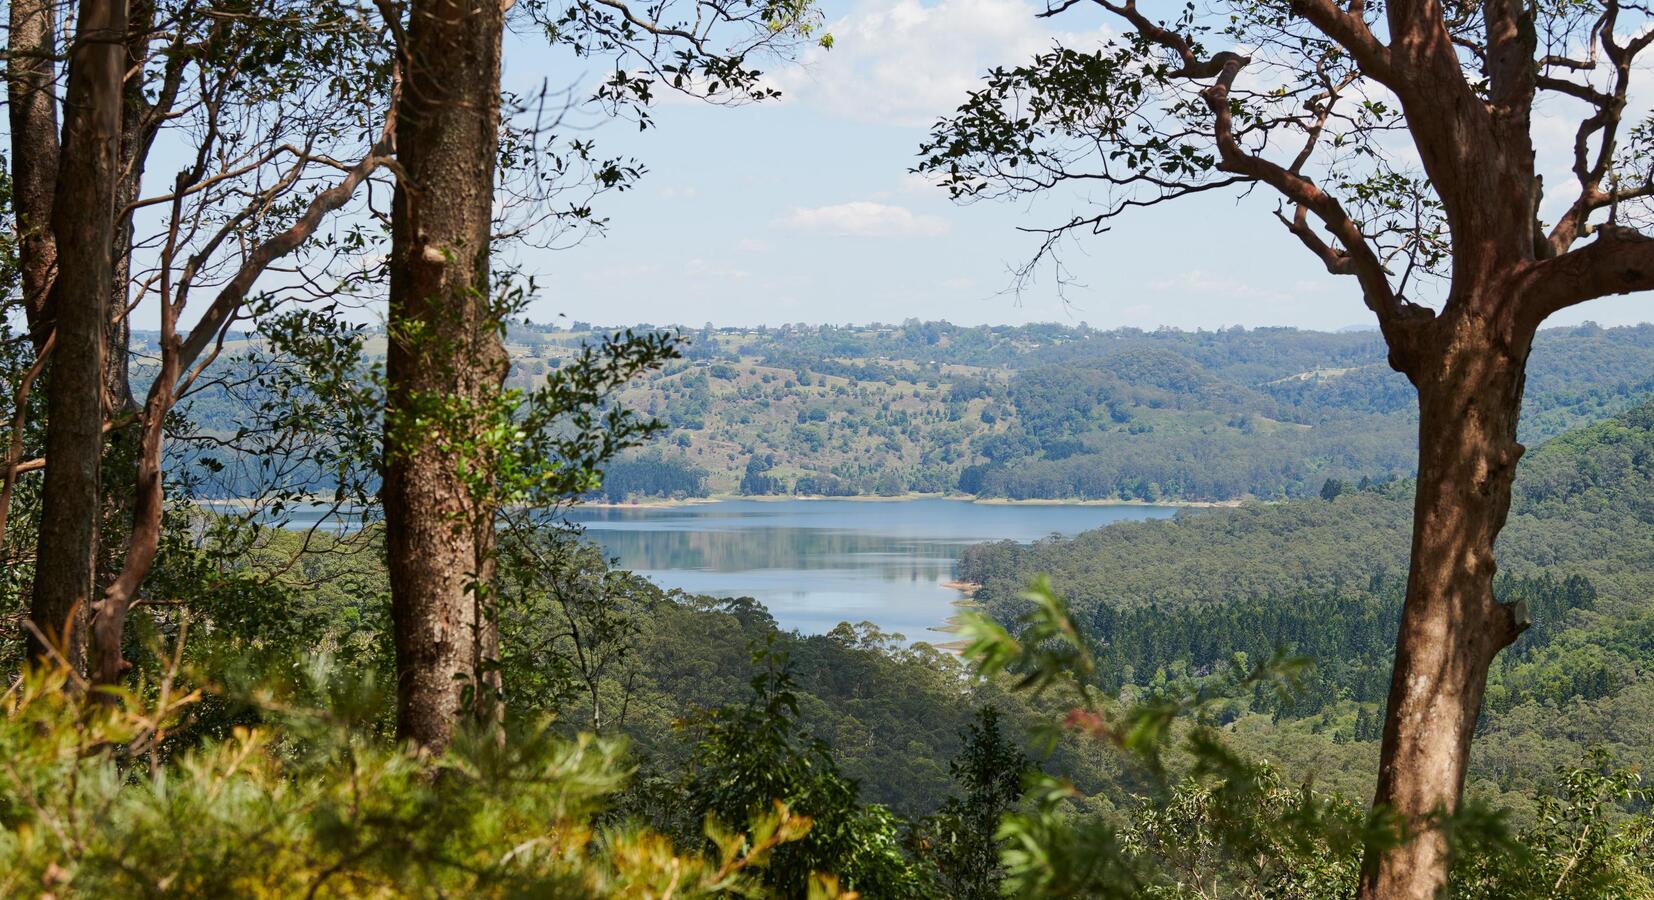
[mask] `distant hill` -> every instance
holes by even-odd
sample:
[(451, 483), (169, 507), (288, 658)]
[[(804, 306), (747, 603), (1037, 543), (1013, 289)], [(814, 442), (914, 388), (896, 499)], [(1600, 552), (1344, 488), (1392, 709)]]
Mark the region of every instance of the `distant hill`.
[[(901, 326), (705, 329), (690, 333), (689, 359), (626, 393), (626, 399), (665, 419), (674, 429), (672, 442), (652, 453), (703, 469), (710, 493), (883, 494), (952, 492), (1019, 499), (1217, 500), (1313, 496), (1328, 480), (1408, 476), (1413, 472), (1416, 417), (1412, 386), (1387, 366), (1381, 337), (1373, 332), (1330, 334), (1278, 328), (1211, 332), (1100, 330), (1050, 325), (969, 328), (912, 321)], [(1534, 442), (1623, 410), (1654, 385), (1654, 327), (1607, 329), (1590, 327), (1542, 332), (1533, 355), (1523, 438)]]
[[(1114, 330), (1048, 325), (967, 327), (914, 320), (900, 325), (687, 329), (686, 357), (624, 392), (621, 399), (671, 425), (670, 436), (620, 463), (607, 490), (612, 499), (716, 494), (883, 495), (950, 493), (1018, 499), (1074, 498), (1167, 501), (1274, 499), (1315, 495), (1328, 479), (1404, 478), (1413, 472), (1416, 416), (1412, 386), (1386, 365), (1382, 338), (1372, 331), (1331, 333), (1259, 328), (1206, 332)], [(1532, 357), (1522, 438), (1532, 443), (1621, 411), (1654, 386), (1654, 326), (1607, 329), (1586, 326), (1542, 331)], [(513, 384), (531, 386), (603, 329), (579, 322), (573, 330), (522, 323), (509, 332)], [(242, 418), (235, 402), (208, 389), (195, 398), (190, 414), (207, 430), (233, 432)], [(375, 338), (367, 350), (382, 353), (383, 340)]]

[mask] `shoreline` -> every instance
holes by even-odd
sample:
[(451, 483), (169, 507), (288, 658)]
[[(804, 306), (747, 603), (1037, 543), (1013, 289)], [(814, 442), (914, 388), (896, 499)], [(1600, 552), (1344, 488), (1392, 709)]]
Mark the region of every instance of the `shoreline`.
[(971, 598), (980, 585), (970, 582), (946, 582), (941, 586), (960, 591), (962, 596), (951, 602), (956, 611), (949, 615), (941, 624), (928, 627), (927, 632), (953, 637), (950, 639), (924, 642), (938, 649), (959, 657), (970, 642), (958, 637), (961, 627), (960, 614), (965, 611), (982, 609), (981, 605)]
[(757, 495), (717, 494), (704, 497), (674, 499), (668, 498), (650, 498), (634, 501), (612, 501), (598, 500), (580, 501), (576, 506), (607, 509), (667, 509), (730, 502), (776, 503), (789, 501), (906, 502), (925, 500), (949, 500), (987, 506), (1084, 506), (1107, 507), (1153, 507), (1197, 509), (1234, 508), (1249, 502), (1243, 498), (1213, 501), (1177, 500), (1152, 501), (1113, 499), (1046, 499), (980, 498), (966, 494), (908, 493), (888, 496), (872, 495), (838, 496), (810, 495)]
[[(1213, 501), (1179, 500), (1145, 501), (1141, 500), (1063, 498), (1014, 499), (1010, 498), (980, 498), (969, 494), (907, 493), (889, 496), (871, 495), (839, 496), (811, 495), (760, 495), (716, 494), (705, 497), (679, 498), (649, 498), (632, 501), (585, 500), (575, 502), (570, 506), (606, 509), (672, 509), (731, 502), (776, 503), (794, 501), (836, 501), (870, 503), (888, 503), (927, 500), (947, 500), (985, 506), (1034, 506), (1149, 507), (1192, 509), (1234, 508), (1250, 501), (1243, 498)], [(253, 498), (233, 497), (204, 499), (190, 498), (190, 502), (202, 507), (245, 505)], [(299, 503), (316, 506), (332, 506), (334, 501), (324, 495), (291, 499)]]
[(997, 498), (971, 498), (970, 502), (981, 505), (1028, 506), (1074, 506), (1129, 507), (1137, 506), (1198, 509), (1235, 508), (1249, 501), (1245, 499), (1234, 499), (1211, 501), (1181, 500), (1160, 500), (1154, 501), (1111, 499), (1022, 499)]

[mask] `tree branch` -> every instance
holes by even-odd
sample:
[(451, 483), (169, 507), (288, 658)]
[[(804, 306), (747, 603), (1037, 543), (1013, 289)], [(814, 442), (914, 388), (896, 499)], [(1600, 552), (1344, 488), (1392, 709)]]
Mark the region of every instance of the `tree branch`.
[[(1395, 330), (1396, 335), (1418, 319), (1420, 309), (1395, 295), (1382, 264), (1356, 222), (1347, 213), (1340, 202), (1308, 178), (1243, 149), (1234, 136), (1229, 94), (1233, 82), (1247, 60), (1238, 56), (1227, 63), (1221, 76), (1200, 94), (1215, 118), (1214, 133), (1220, 152), (1219, 169), (1249, 177), (1270, 186), (1300, 208), (1314, 213), (1344, 250), (1337, 255), (1306, 227), (1292, 231), (1324, 262), (1336, 259), (1336, 271), (1354, 275), (1362, 286), (1365, 303), (1376, 315), (1388, 339)], [(1303, 241), (1307, 232), (1315, 240)]]
[(1654, 290), (1654, 239), (1633, 229), (1616, 225), (1604, 225), (1595, 229), (1596, 239), (1590, 243), (1534, 265), (1528, 274), (1525, 293), (1529, 298), (1534, 324), (1562, 309), (1605, 296)]
[(28, 470), (21, 460), (23, 449), (23, 431), (27, 419), (28, 399), (34, 382), (43, 370), (56, 339), (55, 329), (45, 337), (33, 363), (21, 379), (14, 400), (14, 410), (4, 472), (0, 476), (4, 480), (0, 485), (0, 548), (4, 547), (10, 505), (17, 475)]
[[(395, 79), (384, 126), (376, 142), (340, 182), (314, 196), (296, 221), (282, 232), (258, 243), (182, 342), (174, 331), (188, 282), (181, 282), (176, 299), (162, 296), (161, 369), (151, 386), (144, 408), (132, 529), (128, 536), (124, 565), (94, 606), (94, 628), (118, 635), (140, 587), (157, 555), (164, 502), (162, 475), (164, 422), (177, 397), (198, 376), (206, 362), (196, 365), (203, 349), (221, 339), (223, 328), (240, 308), (256, 280), (276, 260), (294, 251), (313, 234), (325, 216), (347, 203), (359, 185), (393, 157), (396, 101), (400, 82)], [(175, 212), (182, 196), (174, 198)]]
[[(1567, 253), (1574, 242), (1590, 233), (1589, 220), (1593, 212), (1622, 200), (1645, 196), (1646, 185), (1625, 191), (1603, 189), (1604, 182), (1610, 175), (1618, 145), (1618, 138), (1637, 56), (1654, 42), (1654, 31), (1642, 33), (1622, 44), (1614, 32), (1620, 8), (1619, 0), (1608, 0), (1605, 10), (1593, 33), (1613, 71), (1612, 85), (1607, 93), (1564, 80), (1541, 78), (1541, 83), (1592, 104), (1596, 110), (1580, 123), (1575, 135), (1573, 171), (1581, 186), (1580, 193), (1552, 229), (1546, 241), (1545, 255), (1555, 257)], [(1594, 159), (1590, 147), (1592, 137), (1599, 134)]]
[(1293, 0), (1292, 9), (1329, 38), (1350, 53), (1364, 74), (1389, 87), (1394, 87), (1396, 75), (1392, 62), (1391, 49), (1378, 40), (1363, 18), (1364, 4), (1357, 0), (1348, 11), (1341, 9), (1330, 0)]
[[(1328, 84), (1320, 108), (1315, 108), (1317, 119), (1307, 130), (1307, 143), (1288, 168), (1243, 149), (1237, 136), (1230, 96), (1236, 77), (1252, 60), (1233, 52), (1220, 52), (1205, 60), (1197, 56), (1194, 42), (1173, 30), (1157, 25), (1139, 11), (1135, 0), (1095, 2), (1129, 22), (1141, 37), (1174, 53), (1183, 64), (1166, 77), (1216, 80), (1199, 93), (1214, 118), (1212, 136), (1219, 149), (1218, 169), (1272, 187), (1297, 208), (1287, 228), (1334, 273), (1354, 275), (1362, 287), (1364, 301), (1375, 314), (1393, 348), (1410, 347), (1412, 326), (1434, 314), (1401, 298), (1393, 290), (1383, 264), (1358, 225), (1338, 200), (1299, 172), (1322, 131), (1339, 89), (1353, 81), (1353, 76), (1337, 85)], [(1375, 78), (1392, 74), (1390, 51), (1375, 39), (1358, 12), (1347, 12), (1331, 5), (1330, 0), (1309, 0), (1293, 7), (1337, 42), (1373, 65)], [(1342, 248), (1337, 250), (1308, 228), (1307, 214), (1313, 213)]]

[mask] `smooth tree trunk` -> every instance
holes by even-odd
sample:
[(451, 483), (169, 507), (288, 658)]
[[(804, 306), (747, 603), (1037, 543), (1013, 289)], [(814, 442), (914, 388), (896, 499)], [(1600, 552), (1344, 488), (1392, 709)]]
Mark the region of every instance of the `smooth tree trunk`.
[[(365, 180), (390, 160), (392, 121), (388, 119), (380, 139), (337, 183), (311, 196), (304, 210), (285, 230), (269, 235), (250, 247), (233, 276), (221, 283), (217, 294), (186, 335), (179, 332), (178, 323), (187, 293), (187, 284), (174, 286), (174, 294), (160, 302), (160, 367), (148, 390), (141, 414), (137, 419), (135, 484), (130, 493), (131, 521), (125, 532), (119, 572), (107, 584), (93, 611), (90, 673), (96, 684), (113, 684), (120, 680), (128, 666), (122, 655), (125, 622), (158, 554), (162, 530), (165, 497), (163, 477), (165, 420), (180, 394), (207, 363), (203, 356), (241, 309), (258, 279), (273, 263), (303, 246), (326, 217), (346, 204)], [(186, 177), (184, 188), (205, 176), (200, 165)], [(180, 201), (175, 197), (172, 216), (177, 217)], [(103, 698), (113, 703), (113, 695), (105, 693)]]
[(82, 666), (85, 621), (93, 595), (97, 537), (101, 508), (99, 490), (103, 440), (105, 333), (113, 279), (112, 237), (119, 148), (126, 12), (125, 0), (81, 0), (75, 42), (70, 54), (64, 129), (52, 221), (58, 263), (48, 299), (56, 338), (49, 374), (45, 472), (35, 580), (29, 617), (38, 629), (57, 636), (71, 665)]
[(415, 0), (410, 6), (405, 41), (403, 95), (397, 112), (396, 147), (401, 171), (394, 200), (383, 497), (397, 665), (397, 735), (435, 753), (444, 750), (463, 716), (492, 720), (497, 689), (497, 624), (488, 590), (494, 566), (494, 511), (484, 497), (492, 463), (476, 449), (477, 412), (498, 396), (508, 367), (497, 316), (491, 309), (489, 253), (499, 121), (500, 60), (504, 13), (495, 0)]
[[(130, 0), (124, 65), (130, 76), (123, 83), (113, 242), (114, 278), (112, 287), (107, 338), (109, 356), (105, 376), (106, 389), (112, 401), (116, 415), (137, 413), (138, 407), (130, 385), (130, 323), (126, 307), (130, 300), (130, 278), (134, 232), (133, 205), (139, 198), (148, 157), (156, 134), (143, 68), (149, 63), (155, 28), (156, 9), (153, 0)], [(156, 89), (164, 109), (169, 108), (177, 90), (169, 60), (167, 76)], [(135, 429), (127, 438), (136, 444)]]
[(1362, 877), (1361, 897), (1379, 900), (1424, 900), (1438, 896), (1448, 876), (1450, 846), (1438, 818), (1457, 809), (1466, 775), (1466, 766), (1491, 662), (1527, 625), (1520, 609), (1500, 604), (1494, 596), (1495, 544), (1510, 509), (1514, 473), (1523, 449), (1516, 438), (1531, 331), (1449, 312), (1438, 324), (1437, 345), (1413, 374), (1420, 401), (1420, 454), (1409, 577), (1388, 704), (1375, 804), (1400, 816), (1405, 843), (1389, 852), (1370, 855)]
[[(135, 486), (130, 495), (132, 514), (126, 530), (121, 568), (103, 589), (91, 620), (89, 674), (94, 685), (118, 685), (130, 665), (123, 655), (125, 625), (140, 585), (148, 574), (159, 549), (164, 502), (163, 465), (164, 418), (177, 399), (173, 388), (180, 375), (180, 357), (176, 349), (163, 351), (161, 365), (142, 411), (143, 428), (133, 430), (137, 440)], [(177, 348), (176, 320), (167, 315), (162, 321), (161, 340), (166, 347)], [(111, 702), (114, 696), (105, 694), (100, 699)]]
[[(128, 313), (134, 233), (133, 205), (139, 198), (148, 157), (156, 135), (155, 108), (151, 105), (144, 74), (154, 38), (156, 9), (153, 0), (130, 0), (124, 65), (128, 76), (123, 86), (112, 256), (114, 273), (107, 317), (104, 386), (114, 426), (107, 435), (103, 481), (104, 507), (97, 568), (98, 590), (104, 590), (122, 571), (124, 551), (130, 542), (135, 501), (140, 488), (137, 470), (144, 431), (130, 380), (130, 320)], [(177, 92), (176, 63), (169, 61), (166, 73), (156, 90), (156, 99), (162, 110), (170, 108)]]

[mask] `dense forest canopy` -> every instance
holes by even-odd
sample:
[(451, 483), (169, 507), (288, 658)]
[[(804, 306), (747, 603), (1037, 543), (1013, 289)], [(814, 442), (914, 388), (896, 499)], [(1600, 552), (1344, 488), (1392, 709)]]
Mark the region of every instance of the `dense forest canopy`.
[[(1168, 682), (1212, 673), (1241, 651), (1256, 659), (1286, 645), (1318, 661), (1304, 691), (1273, 713), (1345, 743), (1374, 740), (1389, 681), (1389, 638), (1400, 610), (1412, 485), (1396, 483), (1347, 489), (1334, 498), (1181, 514), (1176, 520), (1119, 524), (1074, 538), (1029, 544), (983, 544), (965, 551), (959, 577), (981, 583), (974, 597), (999, 618), (1012, 619), (1025, 608), (1020, 594), (1031, 576), (1046, 572), (1099, 643), (1097, 651), (1111, 689), (1163, 689)], [(1654, 734), (1635, 720), (1652, 687), (1646, 647), (1654, 622), (1646, 601), (1653, 550), (1646, 503), (1654, 441), (1650, 405), (1641, 405), (1617, 417), (1553, 438), (1529, 455), (1516, 484), (1517, 502), (1501, 545), (1504, 573), (1495, 585), (1503, 599), (1526, 603), (1534, 624), (1495, 666), (1471, 777), (1486, 790), (1529, 789), (1549, 772), (1541, 758), (1563, 747), (1611, 746), (1630, 759), (1648, 759)], [(1346, 750), (1330, 750), (1320, 765), (1300, 747), (1293, 756), (1336, 783), (1365, 768), (1350, 765)]]

